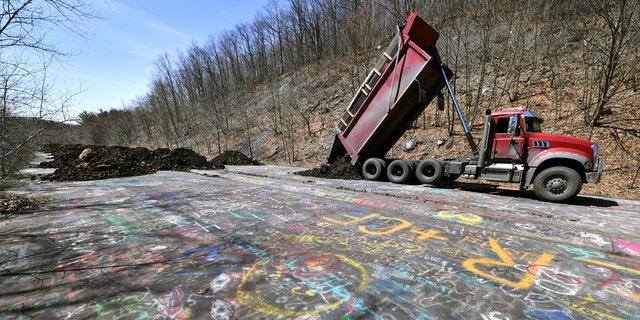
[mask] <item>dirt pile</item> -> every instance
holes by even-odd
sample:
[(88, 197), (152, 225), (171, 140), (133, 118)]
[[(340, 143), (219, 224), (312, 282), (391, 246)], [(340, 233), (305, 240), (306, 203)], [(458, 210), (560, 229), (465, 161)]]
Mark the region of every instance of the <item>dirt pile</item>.
[(312, 169), (304, 171), (296, 172), (298, 175), (332, 179), (358, 180), (363, 178), (362, 174), (353, 166), (349, 160), (349, 158), (345, 156), (336, 160), (332, 163), (328, 164), (324, 164), (319, 167)]
[(160, 170), (187, 171), (191, 169), (223, 169), (225, 165), (259, 165), (259, 163), (236, 151), (227, 151), (210, 161), (190, 149), (181, 148), (173, 149), (160, 148), (153, 151), (145, 148), (131, 148), (115, 146), (68, 145), (49, 145), (44, 148), (45, 152), (52, 153), (54, 161), (40, 163), (40, 167), (51, 168), (56, 168), (54, 173), (46, 177), (45, 179), (65, 181), (83, 181), (150, 174)]
[[(140, 147), (132, 148), (117, 146), (107, 146), (85, 145), (78, 144), (66, 145), (51, 144), (46, 146), (43, 151), (53, 155), (53, 161), (43, 162), (38, 167), (56, 169), (54, 173), (45, 177), (44, 179), (64, 181), (83, 181), (150, 174), (160, 170), (187, 171), (191, 169), (222, 169), (227, 165), (261, 165), (258, 161), (250, 158), (241, 152), (233, 150), (226, 151), (209, 161), (204, 157), (189, 149), (183, 148), (172, 149), (162, 148), (154, 150)], [(308, 176), (333, 179), (345, 179), (354, 180), (363, 178), (361, 174), (350, 162), (348, 157), (343, 157), (330, 164), (325, 164), (313, 169), (295, 173), (304, 176)]]
[(210, 161), (210, 164), (216, 167), (224, 167), (224, 165), (261, 165), (258, 161), (250, 158), (244, 154), (238, 151), (231, 150), (224, 152)]

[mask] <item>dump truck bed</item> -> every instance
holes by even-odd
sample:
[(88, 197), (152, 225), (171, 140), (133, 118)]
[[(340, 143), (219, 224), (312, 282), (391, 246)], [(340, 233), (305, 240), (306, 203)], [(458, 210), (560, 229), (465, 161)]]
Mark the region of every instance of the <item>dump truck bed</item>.
[(439, 34), (413, 12), (409, 17), (406, 24), (391, 42), (363, 83), (347, 108), (337, 127), (337, 133), (328, 159), (330, 163), (347, 153), (350, 157), (352, 164), (362, 163), (367, 159), (373, 157), (383, 158), (442, 88), (446, 85), (443, 70), (449, 78), (453, 73), (443, 65), (435, 47)]

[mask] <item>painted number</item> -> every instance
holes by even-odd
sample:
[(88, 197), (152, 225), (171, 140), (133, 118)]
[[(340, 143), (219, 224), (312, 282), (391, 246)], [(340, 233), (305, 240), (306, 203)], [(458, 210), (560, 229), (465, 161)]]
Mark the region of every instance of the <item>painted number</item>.
[(448, 210), (442, 210), (437, 213), (437, 217), (445, 219), (456, 219), (465, 222), (472, 223), (476, 223), (482, 221), (482, 217), (474, 214), (466, 213), (457, 214), (453, 214)]
[(464, 261), (462, 265), (468, 270), (484, 278), (519, 289), (524, 290), (530, 288), (534, 282), (536, 276), (537, 270), (540, 266), (547, 266), (554, 256), (553, 254), (545, 253), (541, 254), (536, 261), (532, 264), (533, 266), (528, 272), (524, 272), (524, 276), (518, 281), (514, 281), (501, 278), (479, 269), (477, 265), (485, 266), (488, 269), (495, 267), (507, 267), (514, 268), (515, 263), (511, 258), (499, 244), (497, 240), (490, 238), (489, 239), (490, 246), (492, 250), (500, 259), (496, 260), (487, 258), (471, 258)]

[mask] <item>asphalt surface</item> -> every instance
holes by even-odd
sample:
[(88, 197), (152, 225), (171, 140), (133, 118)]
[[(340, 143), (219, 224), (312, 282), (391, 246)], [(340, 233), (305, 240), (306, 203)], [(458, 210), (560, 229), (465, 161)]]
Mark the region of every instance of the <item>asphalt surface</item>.
[(162, 172), (145, 176), (82, 182), (34, 182), (13, 191), (51, 198), (40, 211), (15, 216), (0, 222), (0, 319), (484, 319), (640, 319), (640, 202), (580, 196), (572, 205), (542, 203), (529, 194), (504, 189), (442, 188), (363, 181), (324, 180), (289, 174), (300, 169), (268, 166), (231, 166), (222, 171)]

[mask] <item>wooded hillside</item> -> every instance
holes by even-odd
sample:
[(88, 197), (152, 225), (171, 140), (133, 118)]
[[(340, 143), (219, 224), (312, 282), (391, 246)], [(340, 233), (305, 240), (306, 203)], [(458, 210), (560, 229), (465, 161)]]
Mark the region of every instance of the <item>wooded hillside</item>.
[[(499, 109), (525, 105), (545, 116), (545, 131), (597, 140), (606, 163), (606, 175), (615, 178), (615, 183), (628, 186), (640, 163), (640, 96), (638, 92), (640, 61), (640, 2), (624, 0), (607, 1), (587, 0), (518, 1), (498, 0), (459, 1), (426, 1), (291, 0), (271, 2), (252, 22), (210, 37), (206, 43), (195, 44), (174, 55), (168, 54), (158, 57), (149, 92), (123, 109), (81, 114), (81, 143), (148, 147), (187, 147), (211, 158), (229, 149), (242, 151), (264, 163), (312, 166), (324, 163), (337, 121), (376, 58), (412, 10), (439, 31), (438, 49), (445, 62), (456, 74), (453, 80), (456, 93), (477, 138), (485, 108)], [(419, 142), (416, 156), (449, 154), (457, 155), (467, 150), (449, 100), (440, 114), (430, 107), (406, 136)], [(604, 195), (610, 186), (603, 184), (592, 193)], [(437, 148), (434, 140), (448, 141), (442, 148)]]

